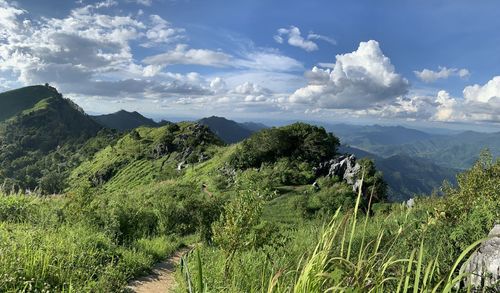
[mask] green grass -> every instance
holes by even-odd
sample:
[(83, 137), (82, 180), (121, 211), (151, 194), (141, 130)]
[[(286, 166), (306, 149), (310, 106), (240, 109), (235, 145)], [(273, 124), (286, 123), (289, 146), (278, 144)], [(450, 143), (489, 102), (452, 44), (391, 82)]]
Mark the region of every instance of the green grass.
[(280, 223), (287, 224), (297, 224), (302, 221), (302, 216), (300, 212), (296, 206), (298, 200), (304, 196), (303, 192), (301, 190), (304, 188), (280, 188), (279, 191), (280, 195), (277, 197), (269, 201), (264, 205), (262, 219), (267, 221)]
[(54, 96), (54, 92), (47, 88), (43, 86), (30, 86), (27, 87), (2, 93), (0, 93), (0, 122), (4, 121), (12, 117), (26, 109), (32, 108), (40, 101), (44, 99), (49, 97)]

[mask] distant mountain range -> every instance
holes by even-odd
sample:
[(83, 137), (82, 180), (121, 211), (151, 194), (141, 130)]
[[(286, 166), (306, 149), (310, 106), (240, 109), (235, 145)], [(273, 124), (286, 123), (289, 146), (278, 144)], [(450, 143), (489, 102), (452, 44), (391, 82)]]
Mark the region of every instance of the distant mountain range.
[(229, 144), (236, 143), (241, 141), (251, 136), (255, 132), (268, 127), (264, 125), (259, 123), (248, 122), (244, 123), (239, 123), (222, 117), (212, 116), (198, 120), (198, 124), (199, 123), (208, 127), (218, 136), (225, 142)]
[[(121, 131), (127, 131), (141, 126), (158, 127), (171, 123), (164, 121), (158, 123), (136, 112), (119, 111), (111, 114), (95, 116), (88, 116), (75, 104), (61, 95), (55, 88), (48, 86), (31, 86), (0, 94), (0, 168), (0, 174), (9, 174), (9, 184), (14, 187), (25, 181), (24, 187), (31, 188), (38, 185), (47, 175), (60, 173), (89, 156), (101, 146), (113, 140), (115, 136), (110, 132), (99, 137), (97, 133), (103, 129), (115, 129)], [(356, 154), (358, 158), (369, 157), (374, 160), (379, 170), (383, 171), (391, 190), (390, 195), (392, 200), (403, 200), (417, 194), (428, 194), (440, 186), (443, 180), (454, 182), (454, 177), (458, 170), (469, 168), (476, 160), (483, 149), (488, 148), (494, 157), (500, 156), (500, 133), (482, 133), (469, 131), (456, 134), (433, 134), (400, 126), (359, 126), (344, 124), (326, 125), (327, 130), (332, 132), (341, 139), (343, 146), (341, 151)], [(249, 137), (254, 133), (268, 126), (252, 122), (239, 123), (222, 117), (213, 116), (197, 120), (198, 123), (206, 126), (227, 144), (237, 143)], [(37, 165), (42, 172), (34, 171), (33, 165)]]
[(444, 134), (431, 134), (421, 131), (407, 128), (400, 126), (382, 126), (378, 125), (368, 126), (355, 126), (343, 124), (328, 126), (329, 130), (334, 132), (341, 140), (344, 145), (351, 146), (384, 158), (400, 155), (428, 160), (435, 164), (446, 168), (462, 170), (469, 168), (476, 162), (482, 150), (488, 149), (494, 157), (500, 157), (500, 132), (496, 133), (484, 133), (471, 131), (467, 131), (456, 134), (442, 135)]
[(92, 116), (92, 119), (105, 127), (122, 131), (130, 130), (138, 127), (143, 126), (155, 127), (159, 126), (157, 122), (149, 118), (144, 117), (144, 116), (137, 112), (130, 112), (123, 110), (110, 114), (100, 115), (96, 116)]
[(403, 201), (408, 199), (417, 194), (428, 195), (439, 189), (445, 180), (453, 184), (456, 184), (456, 175), (459, 170), (439, 166), (428, 159), (416, 158), (405, 155), (395, 155), (387, 158), (383, 158), (374, 154), (352, 147), (346, 146), (342, 146), (339, 151), (345, 153), (354, 154), (358, 159), (367, 158), (374, 160), (377, 169), (383, 172), (384, 180), (388, 183), (389, 189), (389, 199), (392, 201)]
[(440, 135), (431, 134), (421, 131), (400, 126), (384, 126), (378, 125), (362, 126), (343, 124), (335, 124), (327, 127), (328, 130), (334, 133), (341, 138), (343, 144), (355, 146), (359, 148), (368, 149), (373, 146), (384, 145), (390, 146), (406, 144), (418, 141), (431, 139), (439, 136)]
[[(231, 144), (239, 142), (253, 134), (255, 132), (268, 127), (265, 124), (250, 122), (239, 123), (222, 117), (212, 116), (211, 117), (203, 118), (197, 121), (199, 123), (206, 126), (227, 144)], [(160, 127), (170, 122), (164, 121), (156, 122), (152, 119), (148, 118), (137, 112), (130, 112), (123, 110), (110, 114), (91, 116), (92, 119), (104, 127), (121, 131), (126, 131), (134, 129), (141, 126), (154, 127)]]

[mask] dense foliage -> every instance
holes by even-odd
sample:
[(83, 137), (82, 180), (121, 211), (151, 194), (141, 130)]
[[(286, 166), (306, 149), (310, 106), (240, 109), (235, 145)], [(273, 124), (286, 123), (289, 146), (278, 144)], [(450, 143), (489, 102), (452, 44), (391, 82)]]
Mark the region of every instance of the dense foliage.
[(498, 192), (500, 177), (500, 162), (493, 162), (487, 154), (471, 169), (458, 177), (458, 187), (444, 186), (443, 197), (417, 198), (412, 209), (400, 204), (385, 204), (387, 186), (372, 160), (359, 160), (363, 177), (362, 188), (356, 189), (341, 178), (318, 177), (312, 167), (337, 155), (338, 139), (321, 128), (301, 123), (259, 131), (240, 144), (225, 146), (207, 127), (194, 123), (169, 123), (157, 128), (140, 127), (124, 134), (103, 130), (69, 101), (59, 96), (43, 99), (2, 124), (0, 129), (1, 163), (0, 174), (5, 186), (37, 188), (46, 193), (58, 192), (64, 189), (65, 194), (43, 197), (18, 193), (0, 192), (0, 291), (50, 292), (121, 292), (130, 280), (147, 273), (153, 264), (176, 250), (183, 243), (199, 243), (198, 254), (186, 258), (187, 278), (178, 278), (180, 285), (193, 285), (192, 276), (197, 275), (201, 287), (194, 289), (222, 292), (272, 292), (375, 291), (379, 292), (441, 290), (454, 284), (447, 278), (457, 276), (453, 266), (462, 251), (486, 234), (500, 214)]
[(258, 168), (264, 163), (275, 162), (282, 158), (287, 158), (295, 162), (305, 162), (314, 165), (331, 158), (335, 155), (340, 141), (332, 134), (326, 132), (324, 128), (318, 127), (303, 123), (296, 123), (285, 127), (265, 129), (256, 133), (249, 138), (242, 142), (238, 149), (233, 155), (231, 159), (231, 164), (238, 168), (244, 169), (254, 167)]
[(46, 194), (61, 192), (65, 186), (65, 179), (70, 171), (103, 147), (115, 139), (116, 134), (109, 131), (103, 131), (98, 134), (101, 127), (86, 116), (76, 105), (55, 92), (54, 96), (41, 100), (31, 108), (0, 124), (0, 185), (6, 191), (25, 189)]

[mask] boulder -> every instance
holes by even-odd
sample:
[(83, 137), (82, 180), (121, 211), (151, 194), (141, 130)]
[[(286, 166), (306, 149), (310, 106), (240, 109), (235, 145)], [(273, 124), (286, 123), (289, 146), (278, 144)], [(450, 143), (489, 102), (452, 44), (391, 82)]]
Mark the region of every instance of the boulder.
[(495, 289), (500, 289), (500, 224), (497, 224), (490, 232), (486, 241), (482, 243), (477, 251), (471, 255), (471, 256), (464, 264), (461, 268), (460, 272), (470, 274), (465, 280), (464, 288), (472, 287), (474, 292), (480, 289), (486, 288), (495, 290)]
[(337, 157), (331, 160), (320, 163), (318, 167), (314, 168), (314, 173), (315, 171), (317, 177), (323, 176), (336, 177), (346, 181), (348, 184), (353, 185), (355, 184), (361, 170), (361, 166), (357, 163), (354, 155), (345, 155)]

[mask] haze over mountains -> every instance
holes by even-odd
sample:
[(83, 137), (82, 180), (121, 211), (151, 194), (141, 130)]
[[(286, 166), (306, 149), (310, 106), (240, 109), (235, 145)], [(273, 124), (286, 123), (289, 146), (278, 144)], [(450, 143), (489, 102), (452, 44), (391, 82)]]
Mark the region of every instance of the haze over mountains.
[[(100, 129), (114, 129), (120, 131), (129, 131), (141, 126), (158, 127), (170, 123), (165, 121), (157, 122), (136, 112), (121, 111), (110, 114), (95, 116), (88, 116), (76, 105), (49, 86), (32, 86), (0, 94), (0, 132), (3, 166), (16, 166), (15, 170), (6, 169), (2, 172), (11, 176), (15, 182), (32, 182), (25, 187), (34, 188), (37, 181), (48, 174), (29, 174), (29, 164), (41, 163), (40, 158), (47, 156), (59, 157), (58, 162), (75, 164), (81, 160), (67, 157), (61, 149), (77, 149), (94, 144), (84, 141), (96, 135)], [(327, 130), (332, 132), (340, 138), (342, 145), (340, 151), (354, 154), (359, 158), (367, 157), (374, 160), (378, 169), (382, 170), (389, 187), (389, 196), (391, 200), (403, 200), (418, 194), (429, 194), (439, 188), (444, 180), (455, 182), (455, 175), (462, 169), (470, 167), (477, 159), (479, 154), (484, 148), (488, 148), (494, 157), (500, 155), (500, 134), (494, 133), (465, 132), (447, 135), (429, 133), (400, 126), (359, 126), (344, 124), (326, 125)], [(225, 143), (230, 144), (239, 142), (249, 137), (254, 133), (268, 126), (254, 122), (239, 123), (222, 117), (212, 116), (197, 121), (200, 125), (205, 125)], [(85, 156), (93, 154), (93, 148), (89, 147)], [(57, 164), (48, 168), (50, 170), (61, 169)], [(34, 146), (30, 141), (40, 141)], [(32, 152), (37, 155), (29, 157)]]

